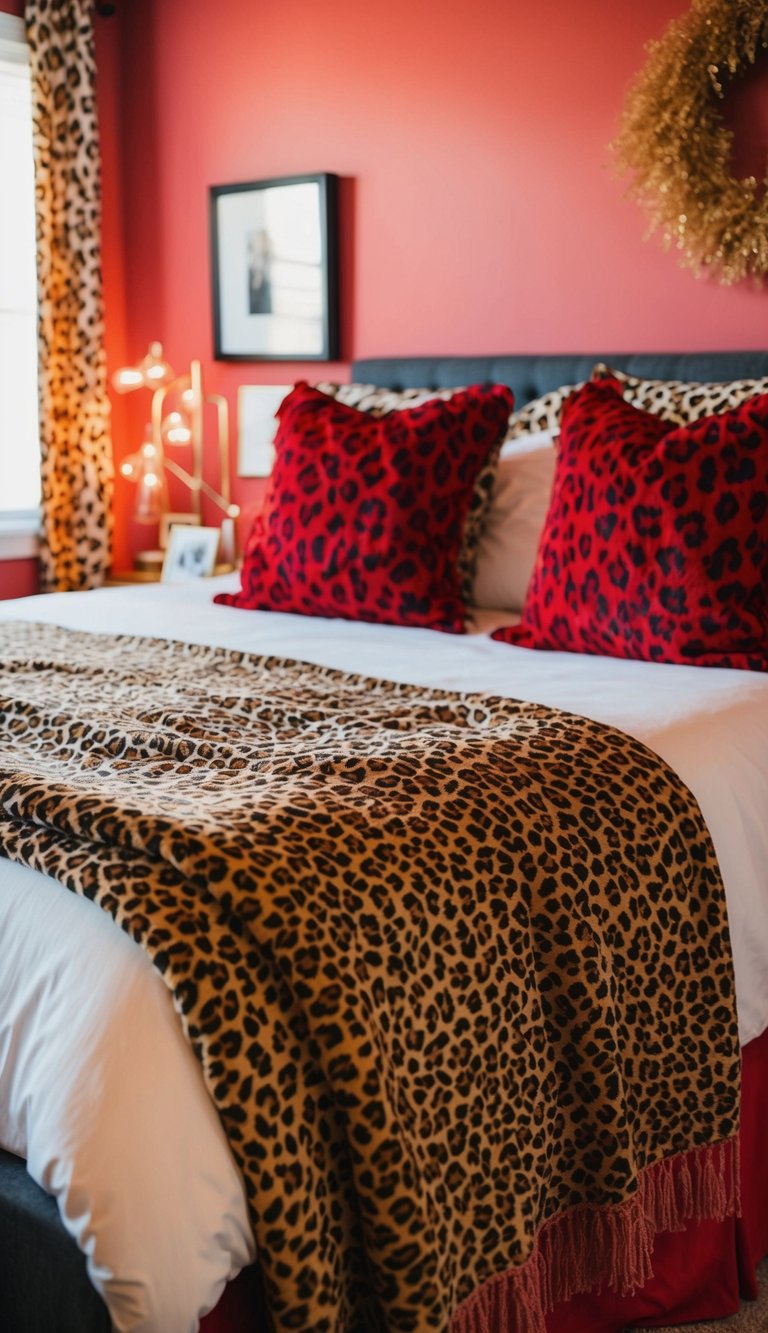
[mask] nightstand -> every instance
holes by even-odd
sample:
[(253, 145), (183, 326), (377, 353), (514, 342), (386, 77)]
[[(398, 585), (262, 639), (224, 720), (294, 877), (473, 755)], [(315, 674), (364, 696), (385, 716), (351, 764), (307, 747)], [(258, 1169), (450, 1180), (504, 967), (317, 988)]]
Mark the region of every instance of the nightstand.
[[(110, 587), (156, 583), (160, 581), (160, 570), (127, 570), (111, 573), (104, 581), (104, 587)], [(236, 566), (229, 564), (218, 564), (213, 571), (213, 576), (226, 574), (234, 571)]]
[(120, 572), (115, 572), (106, 577), (103, 586), (110, 587), (129, 585), (155, 583), (160, 581), (160, 572), (127, 570)]

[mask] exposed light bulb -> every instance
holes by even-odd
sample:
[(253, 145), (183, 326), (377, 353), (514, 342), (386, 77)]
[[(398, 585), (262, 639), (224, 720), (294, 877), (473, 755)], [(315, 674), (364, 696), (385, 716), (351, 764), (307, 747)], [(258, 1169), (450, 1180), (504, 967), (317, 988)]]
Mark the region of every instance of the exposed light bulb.
[(162, 426), (163, 438), (169, 445), (176, 446), (188, 444), (191, 440), (191, 430), (182, 413), (178, 411), (172, 411), (164, 420)]
[(147, 461), (146, 453), (142, 449), (142, 457), (144, 461), (144, 467), (138, 479), (134, 516), (137, 521), (149, 523), (157, 522), (167, 507), (167, 489), (164, 471), (153, 461)]
[(130, 480), (137, 480), (142, 467), (142, 460), (140, 452), (135, 452), (124, 459), (120, 465), (120, 472), (123, 477)]
[(144, 379), (142, 372), (137, 367), (122, 367), (115, 372), (112, 378), (112, 383), (117, 392), (122, 393), (128, 392), (143, 385)]
[(159, 341), (153, 341), (149, 346), (147, 353), (140, 363), (138, 368), (142, 375), (143, 383), (153, 390), (173, 380), (174, 372), (169, 363), (163, 359), (163, 347)]
[(119, 368), (112, 377), (112, 383), (117, 392), (124, 393), (142, 387), (147, 387), (153, 390), (173, 380), (174, 372), (171, 366), (163, 359), (163, 347), (159, 341), (152, 341), (149, 346), (147, 353), (138, 365)]

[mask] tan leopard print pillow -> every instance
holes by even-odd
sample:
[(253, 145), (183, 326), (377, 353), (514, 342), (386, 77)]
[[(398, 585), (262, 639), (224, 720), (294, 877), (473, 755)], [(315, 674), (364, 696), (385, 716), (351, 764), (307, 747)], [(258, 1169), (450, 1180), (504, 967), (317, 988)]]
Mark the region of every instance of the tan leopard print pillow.
[(348, 406), (380, 416), (390, 411), (416, 407), (436, 398), (447, 402), (456, 392), (463, 392), (465, 386), (442, 389), (415, 388), (399, 390), (369, 384), (320, 382), (314, 387)]
[(625, 400), (637, 408), (662, 417), (679, 425), (684, 425), (738, 406), (754, 395), (768, 393), (768, 378), (715, 382), (703, 382), (645, 379), (633, 376), (599, 362), (593, 369), (591, 379), (596, 380), (612, 378), (620, 384)]
[(566, 400), (576, 389), (581, 388), (582, 383), (558, 387), (529, 402), (511, 414), (509, 430), (505, 440), (513, 440), (532, 434), (547, 431), (555, 436), (559, 435), (561, 414)]

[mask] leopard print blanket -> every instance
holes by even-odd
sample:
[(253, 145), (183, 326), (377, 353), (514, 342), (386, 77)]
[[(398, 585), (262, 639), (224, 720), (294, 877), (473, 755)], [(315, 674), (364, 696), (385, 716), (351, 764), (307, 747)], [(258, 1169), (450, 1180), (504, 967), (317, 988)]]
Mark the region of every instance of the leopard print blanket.
[(645, 747), (613, 729), (537, 705), (390, 683), (301, 663), (167, 641), (77, 633), (39, 625), (1, 626), (0, 848), (6, 856), (46, 872), (97, 903), (148, 952), (168, 984), (245, 1178), (273, 1329), (359, 1333), (380, 1331), (543, 1329), (543, 1308), (586, 1283), (610, 1280), (625, 1288), (645, 1278), (654, 1228), (690, 1215), (722, 1215), (736, 1207), (732, 1142), (737, 1129), (739, 1057), (725, 907), (714, 852), (695, 801), (679, 779)]

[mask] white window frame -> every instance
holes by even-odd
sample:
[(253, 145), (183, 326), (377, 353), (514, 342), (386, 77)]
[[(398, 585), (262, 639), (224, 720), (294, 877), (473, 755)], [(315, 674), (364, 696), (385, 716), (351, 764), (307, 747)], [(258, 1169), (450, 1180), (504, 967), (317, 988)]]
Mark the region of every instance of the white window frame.
[[(38, 535), (40, 531), (41, 517), (39, 508), (27, 510), (0, 511), (0, 560), (33, 558), (38, 555), (39, 546)], [(7, 60), (21, 62), (28, 58), (28, 48), (23, 18), (0, 12), (0, 56)]]

